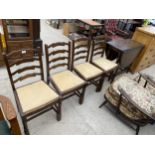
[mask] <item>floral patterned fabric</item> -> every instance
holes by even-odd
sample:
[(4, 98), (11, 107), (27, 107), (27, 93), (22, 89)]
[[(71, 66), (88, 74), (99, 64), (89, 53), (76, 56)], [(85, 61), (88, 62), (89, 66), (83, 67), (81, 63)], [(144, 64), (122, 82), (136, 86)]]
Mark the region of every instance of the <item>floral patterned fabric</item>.
[[(125, 116), (133, 120), (139, 120), (143, 119), (143, 120), (147, 119), (147, 116), (140, 112), (140, 111), (130, 104), (126, 103), (128, 102), (124, 100), (123, 101), (120, 106), (119, 109)], [(105, 95), (113, 106), (117, 107), (118, 105), (119, 99), (118, 101), (119, 95), (116, 99), (116, 95), (115, 97), (110, 91), (106, 91), (106, 94)]]
[(110, 20), (106, 20), (105, 27), (106, 31), (109, 32), (114, 32), (117, 26), (118, 22), (118, 20), (114, 19), (108, 19)]
[(116, 93), (120, 95), (120, 93), (119, 89), (122, 89), (128, 96), (136, 105), (135, 106), (140, 108), (143, 111), (150, 116), (152, 116), (152, 118), (155, 114), (155, 96), (151, 94), (148, 90), (144, 88), (135, 81), (125, 76), (124, 76), (120, 78), (113, 83), (113, 89), (114, 89)]

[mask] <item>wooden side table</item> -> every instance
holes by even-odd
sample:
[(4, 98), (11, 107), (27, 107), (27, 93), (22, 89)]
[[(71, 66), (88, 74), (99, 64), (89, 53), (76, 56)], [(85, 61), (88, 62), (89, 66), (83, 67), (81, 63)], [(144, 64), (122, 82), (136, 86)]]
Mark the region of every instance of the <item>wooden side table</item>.
[(110, 58), (111, 50), (112, 50), (118, 53), (117, 63), (119, 64), (121, 69), (123, 70), (125, 69), (129, 69), (129, 68), (133, 62), (134, 60), (137, 56), (144, 46), (143, 44), (137, 42), (130, 39), (117, 39), (107, 42), (107, 58)]
[(89, 38), (92, 39), (93, 39), (93, 30), (96, 28), (103, 28), (104, 25), (90, 19), (77, 19), (77, 21), (84, 24), (85, 25), (89, 26)]

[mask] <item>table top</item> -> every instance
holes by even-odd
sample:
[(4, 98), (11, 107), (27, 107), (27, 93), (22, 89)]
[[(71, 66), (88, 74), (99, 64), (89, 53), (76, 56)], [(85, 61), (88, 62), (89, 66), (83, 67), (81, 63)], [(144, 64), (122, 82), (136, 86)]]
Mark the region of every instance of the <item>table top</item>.
[(107, 44), (123, 52), (127, 51), (131, 49), (140, 48), (144, 47), (144, 45), (136, 41), (129, 39), (114, 39), (116, 40), (112, 40), (108, 42), (107, 43)]
[(102, 24), (98, 23), (99, 22), (94, 21), (91, 19), (77, 19), (80, 21), (90, 26), (102, 26)]
[(147, 26), (143, 27), (138, 27), (137, 30), (143, 32), (147, 34), (152, 35), (154, 36), (155, 34), (155, 27), (153, 26)]

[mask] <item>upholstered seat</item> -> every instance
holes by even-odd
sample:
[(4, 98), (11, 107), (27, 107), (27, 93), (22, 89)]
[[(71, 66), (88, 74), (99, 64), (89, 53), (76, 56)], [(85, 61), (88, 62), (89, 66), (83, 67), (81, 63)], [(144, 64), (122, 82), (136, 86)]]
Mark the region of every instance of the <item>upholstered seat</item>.
[[(105, 96), (108, 100), (114, 107), (118, 107), (119, 103), (120, 95), (119, 86), (122, 85), (133, 85), (130, 87), (134, 86), (135, 83), (136, 85), (136, 81), (134, 81), (131, 79), (125, 76), (123, 76), (121, 77), (114, 82), (113, 83), (108, 89), (105, 94)], [(137, 108), (132, 104), (130, 104), (127, 100), (123, 98), (121, 105), (120, 105), (119, 109), (124, 115), (130, 119), (135, 120), (147, 120), (148, 118), (148, 116), (147, 115), (143, 113)]]
[(101, 58), (91, 61), (97, 66), (103, 70), (107, 72), (112, 70), (118, 66), (115, 62), (109, 60), (104, 58)]
[(10, 129), (9, 128), (5, 120), (0, 120), (0, 135), (11, 135)]
[(51, 79), (57, 87), (60, 92), (61, 93), (65, 93), (69, 91), (75, 90), (75, 88), (77, 88), (85, 84), (85, 81), (80, 78), (76, 75), (70, 71), (68, 70), (58, 73), (54, 74), (56, 75), (51, 76)]
[(59, 97), (45, 82), (41, 81), (37, 81), (37, 82), (21, 87), (16, 90), (20, 101), (23, 112), (25, 114), (29, 113), (33, 111), (41, 108), (47, 105), (52, 102), (56, 101)]
[(102, 74), (103, 72), (103, 71), (93, 65), (89, 63), (85, 63), (77, 65), (74, 67), (75, 71), (76, 71), (86, 80), (88, 80), (92, 78), (96, 77)]
[[(137, 107), (138, 107), (147, 114), (154, 117), (155, 109), (155, 96), (151, 94), (148, 90), (144, 88), (135, 81), (125, 76), (123, 76), (121, 77), (115, 81), (109, 89), (109, 91), (112, 95), (114, 99), (118, 101), (119, 100), (120, 90), (118, 89), (122, 89), (128, 96), (133, 102), (134, 100), (135, 106), (135, 107), (130, 110), (135, 111), (132, 109), (137, 109)], [(128, 108), (130, 106), (134, 107), (133, 106), (128, 104)], [(117, 106), (117, 104), (114, 105)]]
[(133, 81), (133, 80), (128, 78), (128, 80), (127, 81), (123, 83), (119, 83), (118, 87), (121, 91), (121, 88), (127, 95), (131, 101), (133, 101), (135, 106), (139, 108), (143, 111), (150, 116), (151, 116), (155, 115), (155, 96), (150, 93), (151, 92), (147, 90), (136, 82), (137, 81)]

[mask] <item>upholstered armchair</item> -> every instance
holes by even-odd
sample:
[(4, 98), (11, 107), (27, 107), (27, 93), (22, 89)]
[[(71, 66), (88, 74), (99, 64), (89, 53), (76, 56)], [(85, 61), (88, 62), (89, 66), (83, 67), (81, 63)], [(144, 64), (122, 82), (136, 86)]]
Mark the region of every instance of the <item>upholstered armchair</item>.
[(107, 103), (107, 102), (115, 109), (115, 113), (118, 115), (123, 117), (125, 121), (130, 123), (128, 124), (132, 126), (135, 125), (136, 125), (135, 131), (136, 129), (136, 134), (138, 134), (139, 133), (140, 127), (147, 125), (149, 123), (153, 124), (155, 119), (155, 95), (154, 95), (148, 90), (139, 84), (134, 80), (126, 76), (122, 76), (111, 84), (104, 95), (105, 99), (104, 103), (101, 105), (99, 106), (101, 107)]
[(118, 19), (109, 19), (105, 21), (105, 34), (109, 36), (110, 36), (111, 39), (114, 40), (112, 39), (123, 38), (130, 38), (131, 34), (130, 34), (128, 30), (128, 32), (124, 30), (122, 30), (118, 27), (119, 21)]

